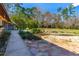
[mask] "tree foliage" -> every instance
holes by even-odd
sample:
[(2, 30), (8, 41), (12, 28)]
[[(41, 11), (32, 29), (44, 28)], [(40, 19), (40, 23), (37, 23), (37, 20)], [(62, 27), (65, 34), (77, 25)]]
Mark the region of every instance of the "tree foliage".
[[(11, 20), (14, 25), (19, 29), (34, 28), (47, 27), (62, 28), (64, 27), (65, 29), (64, 25), (65, 26), (69, 28), (71, 27), (68, 27), (65, 23), (67, 22), (64, 21), (68, 21), (67, 24), (68, 24), (68, 25), (73, 27), (73, 26), (76, 22), (76, 14), (75, 16), (76, 11), (73, 9), (75, 8), (71, 3), (68, 7), (64, 8), (60, 8), (62, 7), (57, 8), (57, 14), (52, 14), (48, 11), (49, 12), (42, 13), (40, 9), (36, 7), (29, 8), (25, 8), (21, 6), (23, 4), (13, 4), (11, 5), (12, 4), (8, 5), (6, 6), (8, 6), (8, 10), (11, 10), (9, 9), (13, 8), (13, 5), (14, 5), (14, 11), (10, 11), (12, 12)], [(74, 21), (75, 19), (75, 22), (71, 24), (73, 25), (69, 25), (68, 23), (71, 19), (72, 22), (72, 17), (75, 17)]]

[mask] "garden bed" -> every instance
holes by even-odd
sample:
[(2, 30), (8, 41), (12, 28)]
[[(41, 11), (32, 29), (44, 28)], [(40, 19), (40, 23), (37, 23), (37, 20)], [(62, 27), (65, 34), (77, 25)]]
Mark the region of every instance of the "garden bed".
[(28, 32), (20, 31), (19, 33), (22, 38), (22, 39), (27, 40), (25, 39), (32, 40), (40, 40), (41, 38), (37, 35), (27, 31)]
[(33, 40), (40, 40), (41, 38), (41, 36), (47, 35), (60, 36), (79, 36), (79, 30), (71, 29), (51, 29), (47, 28), (49, 29), (45, 28), (31, 28), (33, 29), (28, 29), (31, 31), (26, 30), (28, 31), (20, 31), (19, 33), (24, 40), (26, 39)]
[(8, 40), (10, 35), (10, 31), (8, 31), (4, 30), (0, 37), (0, 55), (4, 55), (6, 49), (7, 43)]

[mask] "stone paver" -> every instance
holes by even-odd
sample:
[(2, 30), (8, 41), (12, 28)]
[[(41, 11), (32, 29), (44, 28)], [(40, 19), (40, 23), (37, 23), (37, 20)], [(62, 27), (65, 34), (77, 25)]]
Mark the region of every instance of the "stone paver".
[[(50, 35), (46, 36), (42, 36), (42, 38), (48, 42), (52, 43), (52, 44), (56, 45), (55, 48), (57, 45), (58, 50), (57, 48), (58, 52), (57, 53), (62, 50), (61, 54), (64, 55), (79, 55), (79, 44), (78, 39), (79, 41), (79, 36), (57, 36)], [(55, 49), (54, 51), (56, 51)], [(76, 38), (76, 39), (75, 40), (75, 38)], [(74, 40), (74, 41), (73, 42), (73, 40)]]
[[(10, 41), (9, 39), (8, 43), (5, 55), (8, 56), (74, 56), (78, 55), (79, 57), (79, 54), (74, 54), (76, 53), (71, 52), (68, 50), (63, 48), (58, 45), (54, 44), (54, 42), (56, 42), (60, 39), (55, 40), (55, 39), (51, 37), (47, 38), (46, 39), (47, 35), (45, 38), (45, 40), (38, 40), (34, 41), (28, 40), (26, 39), (24, 42), (18, 34), (18, 31), (13, 31), (11, 32)], [(52, 41), (50, 42), (49, 43), (49, 38), (52, 38), (50, 40), (54, 40), (53, 41), (53, 44)], [(62, 45), (60, 41), (59, 43)], [(47, 39), (48, 41), (46, 41)], [(68, 44), (67, 42), (66, 44)], [(72, 45), (71, 43), (70, 45)], [(73, 46), (75, 46), (74, 44)], [(79, 50), (78, 48), (77, 50)], [(62, 42), (63, 42), (63, 41), (62, 40)], [(69, 42), (70, 44), (70, 41)], [(65, 42), (64, 43), (65, 45)], [(78, 41), (78, 43), (79, 43), (79, 42)], [(75, 44), (76, 44), (76, 43), (75, 42)], [(76, 48), (75, 47), (75, 49), (76, 49)]]
[(26, 56), (24, 55), (28, 56), (26, 55), (31, 55), (28, 49), (28, 46), (27, 48), (24, 42), (18, 34), (18, 31), (14, 31), (16, 30), (12, 31), (11, 30), (11, 35), (9, 40), (8, 43), (7, 48), (5, 54), (5, 56)]
[(24, 41), (26, 42), (26, 46), (27, 44), (30, 52), (31, 52), (32, 56), (75, 56), (79, 54), (74, 54), (74, 53), (67, 50), (54, 44), (52, 44), (44, 40), (32, 41), (28, 40)]

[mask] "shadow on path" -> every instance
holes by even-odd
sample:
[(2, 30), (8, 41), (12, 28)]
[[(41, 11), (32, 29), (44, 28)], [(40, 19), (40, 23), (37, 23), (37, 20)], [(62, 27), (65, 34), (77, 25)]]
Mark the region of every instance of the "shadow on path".
[[(44, 50), (45, 51), (45, 49), (46, 51), (47, 52), (41, 52), (42, 53), (51, 53), (47, 55), (52, 56), (79, 56), (79, 54), (74, 54), (76, 53), (70, 52), (70, 51), (63, 48), (59, 46), (49, 42), (41, 38), (36, 35), (33, 35), (31, 32), (30, 34), (32, 35), (32, 39), (34, 39), (36, 40), (31, 40), (31, 39), (28, 41), (32, 41), (33, 42), (32, 45), (34, 44), (37, 45), (38, 49), (42, 49), (38, 46), (45, 47), (46, 46), (48, 47), (48, 50), (47, 50), (46, 49), (47, 48), (43, 48)], [(31, 46), (28, 42), (27, 45), (29, 46), (30, 45)], [(36, 54), (32, 54), (34, 55), (38, 55), (37, 52)], [(35, 50), (30, 51), (33, 52), (35, 52)], [(37, 43), (34, 42), (38, 41), (37, 42)], [(31, 49), (34, 47), (30, 48)], [(41, 41), (40, 42), (40, 40), (41, 40)], [(42, 46), (42, 45), (43, 45), (44, 46)], [(45, 55), (46, 55), (47, 54), (45, 54)]]
[[(6, 53), (5, 53), (5, 56), (31, 56), (32, 55), (33, 56), (37, 55), (38, 56), (37, 52), (36, 54), (31, 54), (31, 52), (34, 52), (35, 53), (36, 52), (36, 50), (32, 50), (32, 51), (29, 50), (33, 48), (31, 48), (29, 49), (29, 47), (26, 46), (29, 45), (31, 46), (27, 40), (27, 43), (25, 44), (25, 42), (22, 39), (18, 33), (18, 31), (13, 31), (11, 32), (11, 35), (7, 46)], [(32, 46), (33, 44), (37, 45), (38, 48), (37, 49), (40, 49), (40, 48), (43, 47), (43, 49), (45, 52), (40, 52), (42, 53), (45, 54), (44, 56), (79, 56), (79, 54), (75, 54), (76, 53), (71, 52), (61, 47), (58, 46), (49, 42), (37, 36), (36, 36), (31, 33), (33, 35), (32, 37), (32, 39), (36, 38), (36, 40), (28, 40), (34, 42), (32, 43)], [(47, 51), (45, 46), (48, 46)], [(51, 53), (46, 55), (46, 53), (49, 53), (50, 52)], [(37, 41), (37, 43), (35, 43)], [(41, 56), (43, 56), (42, 54)], [(44, 46), (44, 45), (46, 45)], [(39, 39), (39, 40), (38, 39)], [(41, 47), (40, 47), (41, 46)], [(45, 48), (44, 47), (45, 47)], [(38, 52), (39, 53), (39, 52)]]

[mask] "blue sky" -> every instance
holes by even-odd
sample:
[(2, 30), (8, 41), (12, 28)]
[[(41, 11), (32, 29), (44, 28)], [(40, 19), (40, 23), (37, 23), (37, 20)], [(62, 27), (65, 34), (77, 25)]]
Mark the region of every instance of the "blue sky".
[[(36, 7), (41, 8), (39, 9), (43, 12), (47, 12), (48, 11), (52, 13), (57, 13), (57, 11), (56, 11), (58, 7), (62, 7), (63, 8), (67, 7), (70, 3), (28, 3), (21, 5), (26, 8)], [(79, 14), (79, 7), (78, 5), (75, 9)]]

